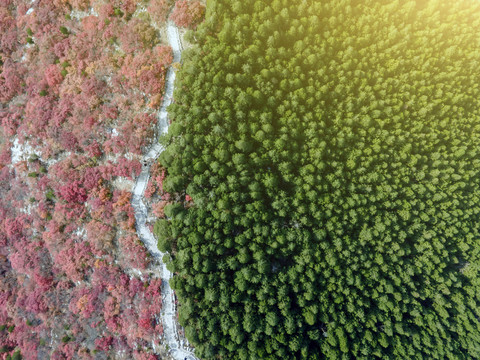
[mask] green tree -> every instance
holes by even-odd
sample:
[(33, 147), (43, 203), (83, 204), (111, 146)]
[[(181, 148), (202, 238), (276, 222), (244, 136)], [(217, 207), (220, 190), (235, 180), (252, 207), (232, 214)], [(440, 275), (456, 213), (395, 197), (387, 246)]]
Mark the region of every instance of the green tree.
[[(176, 274), (172, 282), (181, 304), (188, 304), (180, 320), (201, 358), (322, 359), (387, 359), (392, 358), (480, 359), (478, 263), (480, 176), (479, 98), (478, 45), (480, 3), (468, 0), (447, 3), (435, 0), (420, 1), (330, 0), (305, 1), (209, 0), (206, 20), (193, 35), (197, 42), (185, 55), (184, 64), (178, 73), (174, 103), (169, 109), (173, 125), (163, 141), (167, 148), (159, 158), (168, 175), (164, 183), (173, 204), (165, 208), (166, 221), (155, 226), (161, 249), (169, 251)], [(195, 199), (185, 204), (185, 192)]]

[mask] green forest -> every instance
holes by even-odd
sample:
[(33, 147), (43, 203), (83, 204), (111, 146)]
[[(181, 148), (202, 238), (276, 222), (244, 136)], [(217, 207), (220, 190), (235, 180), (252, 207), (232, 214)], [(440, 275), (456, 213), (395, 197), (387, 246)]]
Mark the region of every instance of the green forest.
[(159, 159), (167, 174), (163, 189), (173, 195), (155, 229), (161, 251), (168, 251), (168, 267), (176, 274), (171, 282), (178, 298), (180, 322), (201, 359), (480, 359), (480, 284), (479, 280), (480, 196), (480, 1), (473, 0), (289, 0), (209, 0), (205, 22), (187, 36), (195, 44), (184, 52), (184, 60), (177, 78), (174, 103), (169, 109), (173, 124), (162, 141), (167, 147)]

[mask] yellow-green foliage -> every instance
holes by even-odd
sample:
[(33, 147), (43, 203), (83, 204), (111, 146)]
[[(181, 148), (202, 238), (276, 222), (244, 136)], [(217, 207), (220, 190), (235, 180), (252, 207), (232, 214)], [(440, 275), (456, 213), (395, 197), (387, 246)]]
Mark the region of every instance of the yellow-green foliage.
[(195, 34), (198, 43), (187, 55), (177, 83), (176, 102), (171, 108), (173, 124), (166, 140), (168, 147), (160, 159), (168, 172), (165, 189), (184, 198), (185, 192), (193, 198), (193, 203), (176, 202), (164, 209), (170, 220), (157, 225), (160, 247), (172, 250), (171, 268), (177, 273), (172, 282), (180, 301), (180, 319), (202, 358), (241, 359), (480, 359), (479, 297), (480, 181), (480, 2), (473, 0), (444, 1), (326, 0), (226, 1), (210, 2), (206, 21)]

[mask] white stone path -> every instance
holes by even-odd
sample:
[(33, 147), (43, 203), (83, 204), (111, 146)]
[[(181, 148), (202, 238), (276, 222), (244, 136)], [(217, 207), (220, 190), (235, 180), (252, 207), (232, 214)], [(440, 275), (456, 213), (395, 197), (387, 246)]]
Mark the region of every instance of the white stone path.
[[(144, 193), (149, 179), (150, 167), (155, 160), (164, 149), (158, 142), (158, 137), (155, 137), (152, 145), (148, 149), (142, 160), (143, 164), (141, 173), (136, 182), (133, 190), (132, 205), (134, 210), (136, 221), (136, 228), (139, 237), (154, 258), (158, 260), (161, 265), (160, 273), (162, 281), (162, 299), (163, 297), (162, 310), (160, 316), (163, 326), (165, 345), (168, 345), (170, 355), (176, 360), (192, 360), (196, 359), (193, 352), (189, 351), (182, 346), (179, 341), (176, 326), (176, 317), (175, 300), (173, 292), (169, 284), (172, 274), (166, 267), (162, 260), (164, 254), (158, 250), (157, 243), (152, 233), (146, 225), (147, 215), (147, 209), (143, 201)], [(171, 103), (173, 95), (175, 76), (175, 72), (171, 66), (166, 74), (166, 87), (162, 105), (158, 113), (157, 134), (162, 134), (168, 131), (168, 117), (167, 108)], [(173, 62), (179, 62), (181, 58), (181, 44), (178, 29), (175, 25), (169, 22), (167, 26), (168, 41), (173, 50), (174, 57)]]

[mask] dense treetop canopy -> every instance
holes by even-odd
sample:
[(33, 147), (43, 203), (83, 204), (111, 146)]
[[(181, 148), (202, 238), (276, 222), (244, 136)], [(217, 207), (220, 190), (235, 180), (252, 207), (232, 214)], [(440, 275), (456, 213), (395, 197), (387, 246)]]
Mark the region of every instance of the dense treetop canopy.
[(165, 208), (166, 218), (155, 224), (160, 248), (171, 252), (170, 266), (177, 274), (172, 282), (181, 303), (180, 319), (190, 340), (197, 346), (197, 354), (203, 358), (276, 359), (396, 359), (400, 358), (457, 359), (480, 358), (479, 288), (480, 184), (480, 43), (480, 5), (478, 1), (305, 0), (243, 1), (209, 0), (206, 20), (192, 36), (198, 43), (186, 53), (171, 111), (173, 122), (165, 141), (169, 146), (159, 159), (168, 172), (163, 187), (181, 200), (188, 194), (193, 201), (174, 201)]

